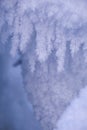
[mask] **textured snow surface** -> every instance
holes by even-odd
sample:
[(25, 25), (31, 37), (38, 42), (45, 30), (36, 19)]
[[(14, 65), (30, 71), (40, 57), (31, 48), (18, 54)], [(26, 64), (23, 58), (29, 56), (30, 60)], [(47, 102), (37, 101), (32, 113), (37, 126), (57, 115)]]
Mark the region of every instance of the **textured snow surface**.
[(45, 130), (53, 130), (56, 126), (56, 125), (63, 113), (71, 102), (79, 93), (80, 89), (86, 86), (87, 84), (87, 38), (87, 6), (86, 8), (87, 3), (86, 0), (66, 0), (68, 1), (60, 0), (20, 0), (0, 0), (0, 13), (1, 11), (0, 18), (1, 22), (0, 23), (0, 34), (4, 35), (0, 35), (1, 43), (6, 43), (9, 39), (12, 44), (11, 49), (11, 55), (15, 55), (19, 52), (22, 62), (22, 73), (24, 81), (24, 85), (26, 89), (29, 96), (29, 99), (31, 102), (33, 104), (37, 119), (40, 121), (44, 129)]
[(2, 1), (2, 0), (0, 2), (0, 13), (1, 11), (0, 18), (1, 22), (0, 23), (0, 32), (4, 34), (5, 35), (1, 35), (1, 42), (5, 44), (9, 37), (11, 37), (11, 42), (13, 43), (12, 45), (11, 54), (14, 55), (19, 51), (24, 54), (25, 51), (27, 51), (27, 48), (32, 46), (32, 42), (34, 42), (35, 43), (32, 56), (32, 60), (30, 64), (31, 70), (32, 71), (36, 70), (35, 69), (35, 64), (38, 59), (41, 63), (47, 61), (53, 50), (55, 50), (55, 56), (57, 60), (58, 70), (59, 71), (61, 72), (64, 68), (65, 56), (67, 43), (69, 41), (72, 58), (74, 54), (78, 52), (81, 45), (84, 43), (84, 47), (83, 47), (85, 51), (84, 58), (86, 62), (87, 60), (86, 56), (87, 46), (87, 39), (86, 35), (87, 31), (87, 21), (86, 4), (87, 4), (85, 0), (84, 1), (80, 0), (81, 1), (75, 0), (77, 1), (69, 0), (65, 1), (55, 0), (44, 0), (39, 0), (41, 1), (33, 0), (21, 0), (23, 1), (17, 0), (6, 0)]
[(87, 130), (87, 102), (86, 104), (87, 100), (87, 87), (84, 88), (84, 89), (80, 91), (80, 95), (76, 98), (74, 100), (64, 113), (62, 117), (59, 121), (57, 125), (57, 129), (54, 130)]
[[(23, 58), (22, 70), (23, 70), (24, 81), (25, 87), (27, 91), (29, 94), (29, 98), (31, 101), (34, 107), (37, 119), (40, 120), (40, 121), (42, 125), (45, 130), (50, 130), (55, 128), (56, 126), (56, 124), (66, 109), (74, 98), (78, 95), (81, 88), (86, 86), (87, 82), (87, 78), (86, 80), (87, 75), (87, 71), (86, 69), (87, 65), (85, 65), (84, 61), (83, 63), (84, 59), (80, 57), (82, 54), (80, 49), (78, 56), (77, 54), (75, 59), (69, 59), (70, 55), (68, 55), (68, 60), (66, 57), (66, 63), (67, 65), (65, 71), (60, 73), (57, 72), (57, 64), (53, 54), (49, 57), (48, 63), (45, 63), (41, 64), (37, 62), (35, 72), (32, 73), (30, 69), (29, 71), (29, 66), (27, 60), (28, 56), (27, 52)], [(67, 51), (69, 51), (68, 49)]]

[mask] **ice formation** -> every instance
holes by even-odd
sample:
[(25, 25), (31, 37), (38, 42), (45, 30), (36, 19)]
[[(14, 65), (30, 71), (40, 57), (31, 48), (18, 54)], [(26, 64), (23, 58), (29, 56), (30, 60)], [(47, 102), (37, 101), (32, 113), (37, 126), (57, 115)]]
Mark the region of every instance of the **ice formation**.
[(81, 88), (87, 84), (87, 78), (86, 80), (87, 72), (87, 32), (87, 19), (86, 6), (87, 2), (84, 0), (69, 0), (65, 1), (61, 0), (21, 0), (1, 0), (0, 3), (0, 42), (5, 43), (9, 39), (12, 44), (11, 50), (11, 54), (14, 55), (17, 53), (19, 53), (22, 59), (22, 72), (24, 81), (24, 85), (31, 101), (34, 107), (35, 113), (37, 118), (41, 123), (44, 129), (45, 130), (51, 130), (55, 129), (56, 124), (59, 119), (66, 108), (70, 103), (73, 98), (78, 94)]
[(57, 126), (55, 130), (86, 130), (87, 128), (87, 102), (86, 104), (87, 98), (87, 85), (85, 88), (81, 90), (79, 96), (74, 99), (71, 104), (64, 113), (60, 120), (58, 121)]

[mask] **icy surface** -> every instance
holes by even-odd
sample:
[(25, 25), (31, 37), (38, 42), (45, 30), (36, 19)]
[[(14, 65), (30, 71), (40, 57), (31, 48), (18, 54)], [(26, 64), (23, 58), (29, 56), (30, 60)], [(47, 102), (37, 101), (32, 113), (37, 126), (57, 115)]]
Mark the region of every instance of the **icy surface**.
[(85, 87), (82, 91), (81, 89), (80, 95), (76, 98), (75, 99), (67, 109), (60, 120), (57, 125), (57, 128), (54, 130), (86, 130), (87, 128), (87, 102), (86, 104), (87, 98), (87, 87)]
[(87, 85), (87, 54), (87, 6), (86, 8), (87, 3), (86, 0), (66, 0), (68, 1), (60, 0), (20, 0), (0, 0), (0, 13), (1, 11), (0, 18), (1, 22), (0, 23), (0, 34), (1, 43), (7, 43), (9, 38), (12, 44), (11, 49), (11, 53), (14, 57), (18, 53), (22, 62), (22, 71), (24, 86), (28, 94), (28, 97), (34, 107), (35, 113), (37, 118), (41, 123), (44, 129), (45, 130), (53, 130), (56, 126), (56, 125), (63, 113), (69, 105), (74, 98), (79, 94), (79, 91)]
[[(13, 68), (13, 63), (14, 63), (7, 50), (6, 48), (4, 53), (0, 53), (0, 130), (43, 130), (41, 129), (39, 124), (34, 117), (33, 109), (32, 108), (30, 103), (28, 102), (27, 97), (27, 96), (23, 87), (22, 80), (21, 71), (20, 67), (15, 68), (14, 66)], [(8, 48), (8, 47), (9, 46), (5, 47)]]

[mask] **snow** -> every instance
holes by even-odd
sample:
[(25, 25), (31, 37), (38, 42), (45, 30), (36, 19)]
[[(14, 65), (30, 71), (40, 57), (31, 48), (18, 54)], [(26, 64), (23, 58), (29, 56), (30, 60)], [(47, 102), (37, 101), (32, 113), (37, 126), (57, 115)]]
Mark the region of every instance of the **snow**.
[(76, 97), (70, 104), (70, 105), (64, 113), (58, 122), (57, 127), (55, 130), (87, 130), (87, 86), (81, 90), (79, 96)]
[[(29, 100), (33, 106), (36, 117), (40, 122), (44, 129), (45, 130), (52, 130), (55, 128), (56, 124), (62, 116), (68, 106), (72, 102), (75, 97), (79, 95), (80, 90), (86, 86), (87, 86), (87, 78), (86, 80), (87, 74), (87, 12), (86, 14), (87, 9), (86, 4), (87, 6), (87, 0), (66, 0), (68, 1), (60, 0), (19, 0), (1, 0), (0, 3), (0, 46), (2, 43), (7, 44), (10, 38), (11, 50), (11, 54), (15, 56), (20, 55), (22, 63), (21, 66), (23, 82), (26, 91), (28, 95)], [(8, 72), (12, 74), (12, 79), (10, 76), (11, 85), (11, 89), (15, 91), (15, 87), (12, 87), (14, 82), (13, 79), (17, 81), (18, 75), (18, 71), (14, 70), (16, 72), (14, 76), (13, 72), (13, 68)], [(14, 99), (14, 95), (10, 89), (8, 88), (6, 91), (7, 98)], [(16, 110), (19, 114), (19, 109), (22, 114), (21, 110), (20, 106), (17, 101), (17, 108), (11, 110), (15, 111)], [(20, 85), (17, 89), (20, 93), (20, 86), (21, 86), (19, 82), (16, 83)], [(25, 118), (22, 117), (23, 121), (26, 117), (27, 122), (29, 119), (24, 115)], [(16, 118), (20, 120), (21, 114), (20, 115)], [(12, 107), (15, 105), (11, 102)], [(26, 113), (26, 109), (23, 114)], [(9, 91), (11, 93), (8, 95)], [(19, 95), (18, 100), (19, 102)], [(20, 95), (22, 94), (17, 94)]]

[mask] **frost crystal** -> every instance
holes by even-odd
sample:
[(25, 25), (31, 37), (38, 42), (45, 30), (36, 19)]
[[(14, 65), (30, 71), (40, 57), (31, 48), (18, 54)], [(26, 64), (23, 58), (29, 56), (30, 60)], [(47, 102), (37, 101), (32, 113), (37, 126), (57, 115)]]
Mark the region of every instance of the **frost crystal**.
[(0, 3), (0, 43), (6, 43), (10, 39), (12, 44), (11, 53), (14, 56), (17, 52), (21, 54), (22, 60), (22, 67), (24, 82), (25, 88), (26, 86), (27, 91), (31, 97), (30, 99), (34, 107), (37, 119), (39, 119), (42, 125), (45, 130), (53, 130), (57, 122), (65, 109), (69, 104), (72, 99), (79, 93), (79, 90), (87, 84), (86, 78), (87, 74), (86, 68), (87, 66), (87, 21), (86, 4), (87, 4), (85, 0), (75, 0), (77, 1), (69, 0), (65, 1), (61, 0), (21, 0), (1, 0)]

